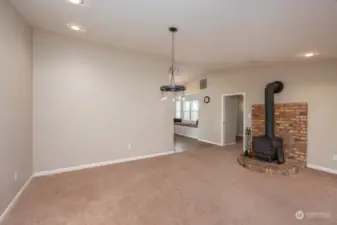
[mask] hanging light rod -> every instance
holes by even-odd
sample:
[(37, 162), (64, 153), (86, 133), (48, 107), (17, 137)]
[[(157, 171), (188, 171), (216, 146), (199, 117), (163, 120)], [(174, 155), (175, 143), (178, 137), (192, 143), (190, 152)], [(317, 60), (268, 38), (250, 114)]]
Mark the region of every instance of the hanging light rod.
[(160, 89), (163, 94), (166, 92), (182, 92), (186, 90), (186, 87), (182, 85), (177, 85), (175, 82), (175, 77), (179, 71), (179, 70), (175, 63), (175, 35), (178, 31), (178, 28), (174, 26), (170, 26), (168, 31), (172, 33), (172, 46), (171, 61), (171, 65), (169, 69), (170, 80), (170, 84), (168, 85), (161, 86)]
[(174, 26), (170, 26), (172, 27), (169, 27), (169, 31), (173, 33), (178, 32), (178, 28)]

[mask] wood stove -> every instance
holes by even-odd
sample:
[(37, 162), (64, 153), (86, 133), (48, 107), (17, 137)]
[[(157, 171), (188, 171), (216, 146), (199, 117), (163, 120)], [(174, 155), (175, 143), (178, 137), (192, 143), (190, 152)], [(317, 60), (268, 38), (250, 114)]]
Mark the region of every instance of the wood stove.
[(265, 87), (265, 136), (259, 136), (253, 137), (253, 152), (252, 150), (253, 157), (255, 157), (265, 161), (272, 162), (277, 161), (278, 165), (284, 163), (284, 158), (283, 139), (279, 137), (275, 137), (274, 130), (275, 123), (274, 114), (274, 94), (282, 92), (284, 86), (282, 82), (278, 81), (270, 83)]

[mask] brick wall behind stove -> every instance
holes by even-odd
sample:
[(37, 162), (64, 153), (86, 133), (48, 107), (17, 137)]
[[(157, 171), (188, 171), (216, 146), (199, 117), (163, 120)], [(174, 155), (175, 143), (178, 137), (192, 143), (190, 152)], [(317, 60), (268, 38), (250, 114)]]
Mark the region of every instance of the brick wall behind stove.
[[(308, 107), (306, 103), (290, 103), (286, 104), (275, 104), (275, 135), (283, 138), (284, 142), (285, 156), (286, 160), (292, 161), (296, 161), (302, 163), (306, 163), (307, 159), (307, 137), (308, 111)], [(265, 134), (265, 126), (264, 122), (265, 118), (265, 111), (264, 104), (257, 104), (252, 106), (252, 132), (253, 136), (259, 136)]]

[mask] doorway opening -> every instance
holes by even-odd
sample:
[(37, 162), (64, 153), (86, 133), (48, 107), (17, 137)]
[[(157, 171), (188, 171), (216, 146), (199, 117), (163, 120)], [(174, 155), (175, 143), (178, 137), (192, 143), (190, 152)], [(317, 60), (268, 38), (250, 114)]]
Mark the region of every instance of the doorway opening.
[(246, 136), (245, 138), (246, 118), (246, 93), (233, 93), (229, 94), (222, 94), (222, 112), (221, 135), (221, 142), (222, 146), (237, 144), (242, 144), (243, 151), (245, 150)]

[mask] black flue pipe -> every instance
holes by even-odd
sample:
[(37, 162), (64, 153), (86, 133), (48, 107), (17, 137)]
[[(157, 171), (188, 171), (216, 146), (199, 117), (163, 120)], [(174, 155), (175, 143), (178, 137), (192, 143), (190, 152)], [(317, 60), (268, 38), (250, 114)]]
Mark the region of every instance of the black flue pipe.
[(270, 83), (266, 85), (265, 90), (265, 135), (271, 139), (275, 137), (274, 128), (275, 123), (274, 116), (274, 94), (279, 93), (283, 90), (284, 84), (280, 81), (276, 81)]

